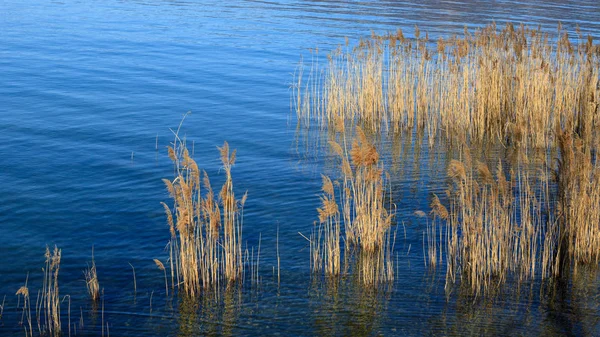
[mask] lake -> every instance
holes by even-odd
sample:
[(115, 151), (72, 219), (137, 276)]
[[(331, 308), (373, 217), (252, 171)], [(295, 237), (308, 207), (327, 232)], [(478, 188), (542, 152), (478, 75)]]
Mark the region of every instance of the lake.
[[(443, 146), (428, 148), (409, 135), (403, 138), (403, 150), (383, 153), (391, 167), (392, 188), (397, 209), (394, 254), (395, 280), (383, 290), (370, 292), (351, 280), (333, 289), (311, 277), (309, 237), (320, 205), (321, 174), (336, 174), (324, 146), (328, 136), (318, 130), (298, 131), (291, 101), (294, 75), (301, 60), (308, 64), (318, 47), (320, 60), (348, 38), (352, 44), (363, 38), (402, 28), (408, 38), (413, 38), (415, 24), (433, 40), (491, 24), (522, 23), (554, 32), (559, 21), (573, 35), (578, 25), (582, 33), (600, 39), (600, 3), (594, 0), (470, 1), (131, 1), (3, 1), (0, 5), (0, 218), (1, 253), (0, 260), (1, 336), (24, 335), (23, 300), (14, 294), (27, 281), (33, 304), (42, 284), (46, 245), (63, 250), (59, 276), (63, 335), (166, 336), (220, 335), (242, 336), (503, 335), (600, 335), (600, 279), (594, 270), (580, 272), (562, 293), (545, 294), (539, 278), (517, 287), (507, 287), (491, 299), (474, 298), (458, 291), (445, 294), (445, 267), (432, 272), (424, 263), (424, 223), (413, 215), (415, 211), (429, 212), (432, 193), (444, 194), (448, 156)], [(244, 211), (243, 239), (260, 279), (246, 282), (242, 288), (215, 297), (208, 293), (195, 301), (165, 293), (163, 273), (152, 260), (168, 261), (169, 228), (161, 202), (171, 202), (162, 179), (173, 179), (174, 169), (166, 151), (184, 115), (179, 135), (183, 135), (199, 166), (207, 172), (216, 187), (226, 181), (217, 147), (227, 141), (238, 153), (232, 173), (237, 196), (249, 192)], [(93, 252), (103, 299), (95, 304), (88, 298), (83, 270), (91, 263)]]

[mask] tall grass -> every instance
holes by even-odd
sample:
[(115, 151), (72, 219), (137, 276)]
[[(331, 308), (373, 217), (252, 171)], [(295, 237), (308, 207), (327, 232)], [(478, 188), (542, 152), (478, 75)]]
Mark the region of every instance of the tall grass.
[[(25, 336), (33, 336), (32, 320), (31, 309), (31, 302), (28, 285), (28, 276), (24, 286), (20, 287), (16, 293), (17, 296), (21, 295), (23, 298), (22, 315), (20, 324), (24, 326)], [(27, 321), (27, 325), (24, 325), (24, 319), (28, 320)], [(3, 311), (3, 306), (2, 309)]]
[(59, 336), (61, 333), (60, 304), (60, 300), (58, 280), (58, 276), (60, 268), (61, 256), (61, 251), (55, 246), (52, 252), (49, 247), (46, 246), (44, 275), (43, 286), (41, 296), (37, 310), (43, 314), (44, 321), (43, 325), (40, 329), (40, 331), (44, 331), (53, 336)]
[(597, 266), (600, 259), (600, 204), (600, 171), (591, 145), (568, 129), (555, 131), (559, 138), (559, 150), (556, 167), (552, 169), (545, 158), (542, 165), (534, 164), (536, 171), (532, 171), (531, 163), (520, 161), (510, 170), (503, 167), (499, 160), (494, 175), (486, 164), (479, 162), (473, 163), (467, 148), (462, 154), (462, 161), (451, 160), (447, 169), (450, 186), (447, 192), (449, 207), (444, 206), (437, 196), (433, 197), (431, 207), (434, 218), (433, 222), (440, 221), (445, 223), (441, 234), (428, 226), (427, 237), (428, 255), (431, 266), (437, 262), (437, 248), (443, 247), (446, 269), (447, 288), (459, 281), (470, 288), (473, 294), (480, 295), (490, 292), (510, 279), (520, 282), (532, 279), (539, 275), (544, 279), (566, 279), (582, 265)]
[(435, 194), (432, 200), (431, 207), (434, 218), (432, 228), (436, 228), (436, 220), (446, 225), (438, 225), (439, 231), (428, 230), (429, 261), (437, 261), (437, 249), (442, 249), (439, 260), (446, 260), (446, 289), (451, 290), (452, 285), (459, 281), (477, 296), (493, 292), (510, 279), (520, 282), (535, 278), (541, 266), (544, 271), (552, 262), (552, 247), (544, 243), (552, 237), (553, 216), (549, 214), (550, 208), (549, 181), (545, 172), (537, 172), (538, 176), (532, 177), (530, 163), (519, 161), (513, 169), (507, 170), (499, 160), (495, 170), (491, 170), (485, 162), (473, 162), (468, 149), (464, 149), (462, 161), (450, 160), (447, 171), (450, 186), (447, 192), (449, 207), (445, 206)]
[(559, 139), (560, 157), (558, 161), (556, 174), (558, 193), (556, 210), (558, 222), (555, 239), (558, 239), (554, 275), (560, 275), (568, 271), (571, 261), (576, 272), (578, 266), (587, 264), (598, 265), (600, 258), (600, 167), (598, 167), (597, 158), (590, 147), (583, 139), (574, 137), (569, 131), (563, 131), (560, 135)]
[(88, 266), (84, 272), (87, 290), (90, 297), (94, 302), (98, 301), (100, 297), (100, 288), (98, 279), (96, 266), (93, 254), (93, 249), (92, 252), (92, 259), (91, 266)]
[(305, 84), (301, 85), (303, 72), (301, 64), (293, 94), (296, 115), (306, 126), (311, 119), (322, 127), (332, 125), (337, 117), (374, 129), (398, 130), (415, 127), (429, 134), (430, 146), (439, 133), (452, 138), (458, 134), (467, 139), (480, 140), (494, 139), (543, 147), (556, 139), (556, 127), (567, 127), (588, 141), (597, 140), (598, 108), (600, 101), (599, 71), (600, 67), (600, 48), (590, 36), (584, 37), (578, 30), (574, 39), (559, 25), (557, 32), (552, 34), (523, 26), (515, 27), (508, 23), (502, 30), (492, 24), (472, 32), (465, 29), (463, 36), (439, 37), (435, 43), (415, 26), (414, 38), (408, 40), (402, 31), (361, 39), (356, 46), (342, 46), (330, 53), (325, 67), (313, 62)]
[(176, 133), (175, 140), (167, 151), (175, 167), (175, 176), (173, 180), (163, 179), (173, 201), (171, 208), (163, 202), (170, 230), (169, 260), (172, 287), (181, 287), (185, 293), (193, 297), (197, 297), (202, 289), (218, 285), (223, 279), (228, 285), (241, 280), (243, 273), (242, 242), (242, 214), (247, 195), (246, 194), (240, 199), (235, 199), (231, 169), (235, 163), (236, 151), (230, 151), (227, 141), (219, 149), (226, 180), (219, 194), (215, 195), (206, 172), (201, 172), (195, 160), (191, 158), (185, 143)]
[[(341, 182), (335, 182), (338, 186), (337, 197), (333, 182), (329, 177), (323, 176), (321, 206), (318, 210), (320, 224), (314, 237), (311, 251), (313, 271), (318, 272), (323, 264), (326, 275), (336, 276), (341, 273), (342, 249), (347, 253), (344, 259), (346, 263), (355, 258), (359, 276), (364, 284), (371, 285), (393, 280), (393, 262), (392, 258), (393, 242), (391, 227), (393, 216), (393, 206), (389, 197), (389, 204), (386, 204), (386, 193), (389, 189), (383, 166), (376, 149), (369, 141), (362, 128), (358, 127), (350, 150), (342, 132), (341, 145), (333, 139), (329, 144), (340, 160)], [(353, 258), (351, 253), (357, 253)], [(342, 239), (345, 244), (342, 248)]]

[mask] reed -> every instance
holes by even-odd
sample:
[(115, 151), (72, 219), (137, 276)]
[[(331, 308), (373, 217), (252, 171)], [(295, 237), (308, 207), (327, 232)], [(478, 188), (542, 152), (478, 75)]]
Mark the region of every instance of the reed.
[(322, 186), (321, 207), (317, 209), (319, 216), (319, 223), (317, 241), (317, 246), (313, 251), (313, 272), (319, 272), (322, 268), (327, 276), (338, 276), (341, 271), (341, 251), (340, 242), (341, 238), (340, 227), (340, 214), (336, 200), (334, 188), (332, 180), (328, 177), (323, 175), (322, 178), (323, 185)]
[(166, 294), (168, 297), (169, 292), (168, 291), (168, 283), (167, 278), (166, 269), (164, 265), (161, 261), (157, 259), (153, 259), (153, 260), (158, 268), (159, 268), (159, 270), (163, 271), (164, 275), (165, 283), (165, 288)]
[[(333, 140), (329, 144), (340, 161), (341, 181), (334, 183), (329, 177), (323, 176), (321, 206), (318, 210), (319, 216), (319, 226), (311, 241), (311, 250), (313, 271), (318, 272), (323, 267), (327, 276), (338, 276), (342, 271), (342, 238), (344, 239), (346, 255), (344, 260), (347, 264), (351, 259), (352, 251), (357, 252), (358, 272), (364, 284), (371, 285), (393, 280), (392, 250), (393, 242), (391, 227), (393, 216), (391, 197), (386, 195), (389, 188), (383, 166), (378, 153), (361, 128), (355, 128), (356, 135), (349, 150), (343, 132), (340, 140), (343, 145)], [(390, 200), (390, 205), (386, 205), (386, 197)], [(338, 185), (337, 197), (334, 185)]]
[(572, 261), (575, 273), (579, 265), (598, 265), (600, 258), (600, 170), (598, 166), (596, 157), (585, 140), (575, 136), (570, 132), (565, 130), (560, 134), (559, 141), (560, 156), (556, 171), (558, 194), (556, 209), (558, 222), (555, 239), (559, 239), (556, 245), (554, 275), (561, 276), (568, 271)]
[[(23, 298), (22, 315), (20, 324), (22, 325), (25, 318), (27, 321), (27, 325), (24, 325), (25, 335), (28, 336), (33, 336), (32, 323), (31, 306), (31, 302), (29, 294), (28, 281), (28, 276), (25, 283), (22, 287), (20, 287), (16, 293), (17, 296), (21, 295)], [(3, 300), (3, 304), (1, 308), (0, 313), (3, 311), (4, 303)]]
[[(554, 132), (558, 126), (569, 128), (587, 142), (597, 141), (598, 107), (600, 100), (600, 48), (591, 37), (577, 36), (578, 44), (559, 26), (556, 33), (543, 32), (540, 28), (516, 27), (509, 23), (502, 29), (492, 24), (472, 32), (465, 30), (463, 36), (439, 37), (434, 44), (427, 34), (421, 34), (416, 26), (413, 39), (407, 39), (402, 31), (362, 38), (355, 47), (343, 46), (329, 53), (326, 65), (311, 64), (311, 71), (303, 90), (299, 85), (294, 91), (293, 104), (302, 107), (295, 109), (298, 120), (309, 126), (308, 120), (312, 120), (323, 128), (331, 126), (337, 117), (371, 129), (396, 131), (415, 128), (426, 131), (432, 146), (435, 136), (460, 137), (481, 141), (491, 139), (540, 147), (548, 146), (558, 136)], [(296, 80), (302, 81), (302, 63)]]
[(175, 140), (168, 149), (168, 153), (174, 165), (175, 175), (173, 180), (163, 180), (174, 203), (171, 207), (163, 203), (170, 231), (169, 256), (172, 283), (183, 289), (186, 294), (192, 297), (199, 296), (201, 289), (217, 286), (223, 278), (228, 284), (241, 280), (243, 273), (242, 242), (243, 208), (247, 198), (247, 193), (240, 199), (235, 198), (231, 170), (236, 160), (236, 151), (230, 151), (227, 141), (219, 150), (226, 178), (218, 196), (212, 189), (208, 175), (200, 170), (196, 162), (191, 157), (185, 143), (175, 131)]
[(548, 215), (549, 190), (548, 181), (543, 175), (532, 179), (525, 163), (518, 163), (515, 169), (510, 169), (508, 178), (500, 160), (493, 175), (486, 163), (478, 162), (473, 163), (467, 148), (463, 155), (463, 161), (451, 160), (448, 166), (448, 176), (450, 184), (447, 194), (450, 205), (447, 209), (435, 194), (432, 200), (431, 206), (434, 224), (437, 220), (445, 223), (444, 230), (439, 226), (440, 231), (428, 230), (429, 261), (437, 261), (436, 254), (438, 246), (445, 246), (439, 260), (446, 259), (446, 290), (450, 290), (452, 285), (460, 281), (476, 296), (492, 293), (509, 279), (519, 282), (535, 278), (537, 269), (549, 261), (549, 247), (544, 244), (551, 232), (552, 217)]
[(98, 279), (96, 266), (93, 254), (93, 249), (92, 252), (92, 259), (91, 266), (88, 266), (84, 272), (87, 290), (90, 297), (95, 303), (100, 297), (100, 288)]
[(58, 276), (60, 268), (61, 256), (61, 251), (55, 246), (52, 252), (49, 247), (46, 246), (43, 288), (41, 294), (41, 300), (39, 304), (39, 311), (43, 313), (44, 320), (44, 324), (41, 329), (42, 330), (53, 336), (59, 336), (61, 332), (60, 303)]

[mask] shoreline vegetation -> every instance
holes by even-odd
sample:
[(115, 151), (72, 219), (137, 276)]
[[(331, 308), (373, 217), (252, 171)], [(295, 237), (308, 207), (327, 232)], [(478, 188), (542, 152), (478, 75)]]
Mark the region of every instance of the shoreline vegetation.
[[(361, 39), (355, 47), (348, 42), (327, 54), (327, 62), (320, 62), (317, 49), (314, 53), (305, 75), (305, 63), (301, 60), (292, 87), (291, 109), (297, 118), (297, 131), (314, 129), (326, 131), (329, 138), (328, 151), (342, 157), (339, 177), (344, 183), (342, 191), (355, 191), (347, 187), (349, 172), (361, 165), (347, 163), (337, 141), (339, 132), (367, 140), (365, 134), (383, 143), (388, 136), (393, 142), (407, 134), (426, 141), (430, 149), (440, 143), (450, 147), (446, 170), (448, 185), (444, 196), (431, 195), (430, 220), (422, 210), (414, 213), (427, 220), (423, 243), (425, 264), (433, 270), (440, 266), (446, 266), (446, 289), (449, 295), (457, 284), (468, 289), (476, 298), (495, 293), (508, 279), (520, 283), (540, 277), (551, 282), (567, 278), (582, 266), (598, 266), (600, 252), (599, 171), (597, 156), (599, 148), (600, 48), (590, 36), (583, 36), (578, 29), (574, 38), (559, 25), (554, 34), (522, 25), (517, 27), (509, 23), (502, 29), (492, 24), (474, 31), (435, 40), (415, 26), (414, 39), (406, 38), (402, 30)], [(323, 191), (318, 240), (325, 242), (316, 248), (312, 258), (314, 270), (325, 260), (325, 274), (336, 275), (338, 255), (340, 222), (348, 223), (348, 210), (343, 211), (342, 222), (336, 207), (330, 177), (323, 177)], [(470, 148), (496, 144), (512, 154), (510, 162), (497, 158), (492, 170), (481, 156), (472, 159)], [(352, 201), (355, 196), (340, 192), (341, 204), (358, 214), (361, 206), (344, 204), (344, 197)], [(352, 230), (344, 225), (346, 246), (353, 241)]]
[[(374, 132), (397, 132), (415, 129), (428, 135), (429, 145), (433, 146), (436, 137), (443, 136), (447, 139), (463, 139), (475, 142), (492, 141), (544, 148), (557, 140), (559, 130), (575, 133), (586, 142), (598, 148), (598, 105), (600, 101), (600, 46), (589, 36), (583, 36), (578, 29), (574, 38), (559, 25), (555, 34), (521, 25), (517, 27), (509, 23), (502, 29), (492, 24), (472, 32), (465, 29), (463, 36), (440, 37), (435, 40), (415, 26), (414, 38), (407, 38), (401, 29), (395, 32), (361, 39), (356, 46), (349, 45), (349, 40), (327, 55), (327, 62), (320, 62), (317, 49), (307, 67), (302, 60), (294, 76), (292, 90), (292, 110), (303, 127), (331, 128), (339, 117), (352, 126), (356, 124)], [(311, 71), (305, 74), (305, 66)]]
[[(433, 40), (415, 27), (414, 39), (406, 38), (402, 31), (365, 38), (352, 47), (348, 41), (328, 55), (326, 64), (314, 58), (306, 75), (302, 62), (295, 76), (290, 106), (297, 117), (298, 128), (326, 130), (335, 169), (330, 176), (323, 174), (320, 201), (309, 243), (309, 258), (313, 281), (327, 279), (328, 296), (346, 279), (358, 280), (360, 296), (388, 286), (397, 278), (399, 253), (395, 249), (398, 220), (390, 173), (378, 143), (387, 135), (398, 137), (404, 133), (426, 136), (429, 148), (442, 141), (457, 151), (448, 151), (445, 194), (431, 194), (428, 212), (413, 212), (427, 223), (423, 232), (423, 258), (427, 269), (445, 269), (445, 287), (448, 298), (457, 288), (475, 299), (494, 295), (508, 282), (523, 283), (539, 278), (550, 287), (563, 285), (582, 268), (596, 268), (600, 260), (600, 167), (597, 158), (600, 147), (600, 46), (578, 32), (574, 39), (559, 25), (555, 34), (510, 24), (500, 30), (493, 24), (463, 35)], [(232, 171), (237, 155), (226, 142), (218, 149), (225, 181), (219, 191), (213, 190), (208, 174), (199, 167), (179, 134), (181, 123), (167, 152), (174, 169), (174, 179), (163, 179), (172, 204), (162, 203), (169, 229), (168, 257), (153, 260), (164, 282), (166, 296), (179, 299), (182, 310), (193, 316), (200, 300), (236, 302), (230, 290), (241, 290), (246, 282), (259, 283), (260, 242), (257, 250), (243, 249), (244, 206), (249, 195), (235, 196)], [(79, 323), (71, 322), (71, 297), (59, 293), (60, 248), (46, 249), (41, 290), (32, 291), (29, 275), (15, 294), (25, 336), (42, 335), (55, 336), (77, 334), (77, 327), (83, 328), (83, 311)], [(101, 304), (102, 335), (110, 335), (108, 322), (104, 321), (104, 290), (100, 286), (93, 249), (91, 262), (83, 272), (86, 289), (96, 312)], [(491, 142), (517, 154), (512, 162), (498, 157), (492, 164), (470, 149)], [(279, 230), (277, 234), (277, 286), (280, 282)], [(132, 264), (134, 293), (138, 293), (135, 270)], [(0, 308), (0, 320), (5, 309), (4, 299)]]

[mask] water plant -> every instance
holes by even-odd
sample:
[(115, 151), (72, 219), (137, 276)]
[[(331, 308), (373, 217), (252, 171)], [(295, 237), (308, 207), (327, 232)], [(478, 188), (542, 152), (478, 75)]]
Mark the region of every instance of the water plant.
[(49, 247), (46, 247), (45, 259), (44, 278), (41, 299), (39, 303), (39, 307), (35, 310), (43, 311), (44, 323), (40, 330), (45, 331), (50, 335), (55, 336), (59, 336), (61, 333), (60, 300), (58, 278), (60, 268), (61, 256), (61, 251), (55, 246), (52, 252)]
[[(319, 224), (317, 234), (313, 236), (311, 248), (313, 271), (319, 272), (323, 263), (326, 276), (338, 276), (342, 271), (341, 263), (342, 255), (341, 242), (344, 238), (346, 256), (344, 260), (347, 265), (354, 255), (359, 275), (364, 284), (372, 285), (393, 280), (393, 262), (391, 258), (393, 247), (391, 236), (391, 226), (394, 213), (390, 197), (386, 195), (388, 188), (384, 170), (377, 151), (360, 127), (356, 127), (351, 149), (348, 148), (345, 136), (340, 136), (343, 146), (334, 140), (330, 140), (330, 146), (340, 160), (341, 182), (335, 182), (339, 187), (337, 200), (333, 181), (328, 176), (322, 176), (322, 187), (321, 206), (318, 210), (319, 216)], [(385, 203), (387, 196), (390, 204)], [(341, 229), (343, 221), (343, 235)]]
[(227, 141), (219, 149), (226, 179), (219, 194), (215, 195), (206, 172), (201, 172), (195, 160), (191, 158), (185, 142), (176, 132), (174, 141), (168, 149), (168, 153), (174, 165), (175, 175), (173, 180), (163, 179), (173, 202), (173, 207), (163, 203), (170, 231), (169, 260), (171, 271), (171, 285), (183, 288), (184, 292), (192, 297), (199, 296), (201, 289), (218, 285), (223, 278), (229, 285), (242, 279), (244, 267), (242, 253), (242, 211), (248, 194), (239, 199), (235, 198), (231, 173), (236, 157), (236, 151), (230, 151)]
[[(20, 324), (24, 326), (25, 334), (27, 336), (33, 336), (32, 322), (31, 307), (31, 302), (29, 293), (28, 282), (28, 276), (24, 285), (20, 287), (16, 293), (17, 296), (21, 295), (23, 299), (22, 313), (21, 320)], [(27, 325), (22, 324), (25, 317), (27, 321)]]
[(88, 266), (84, 272), (87, 290), (90, 297), (94, 302), (99, 300), (100, 296), (100, 288), (98, 279), (96, 266), (93, 254), (93, 249), (92, 252), (92, 259), (91, 266)]
[(465, 29), (463, 36), (439, 37), (435, 43), (415, 26), (414, 38), (407, 38), (402, 30), (361, 39), (356, 46), (349, 46), (348, 41), (327, 56), (328, 62), (323, 67), (313, 60), (310, 73), (301, 86), (302, 69), (298, 71), (298, 85), (294, 86), (292, 103), (299, 121), (306, 125), (312, 120), (321, 127), (332, 126), (338, 117), (370, 129), (399, 131), (414, 128), (428, 133), (430, 146), (441, 133), (449, 138), (458, 137), (480, 141), (493, 139), (505, 142), (544, 147), (557, 139), (554, 130), (567, 127), (588, 142), (597, 141), (598, 107), (600, 100), (600, 48), (590, 36), (585, 37), (578, 31), (575, 43), (570, 35), (559, 26), (554, 35), (537, 28), (517, 27), (509, 23), (501, 30), (493, 23), (473, 32)]
[(557, 199), (556, 211), (558, 221), (556, 225), (558, 227), (554, 232), (555, 236), (553, 237), (555, 250), (553, 274), (557, 276), (564, 276), (573, 265), (575, 273), (580, 265), (598, 265), (600, 257), (600, 170), (598, 166), (596, 156), (591, 148), (584, 139), (579, 138), (568, 131), (561, 131), (559, 138), (560, 156), (556, 167)]

